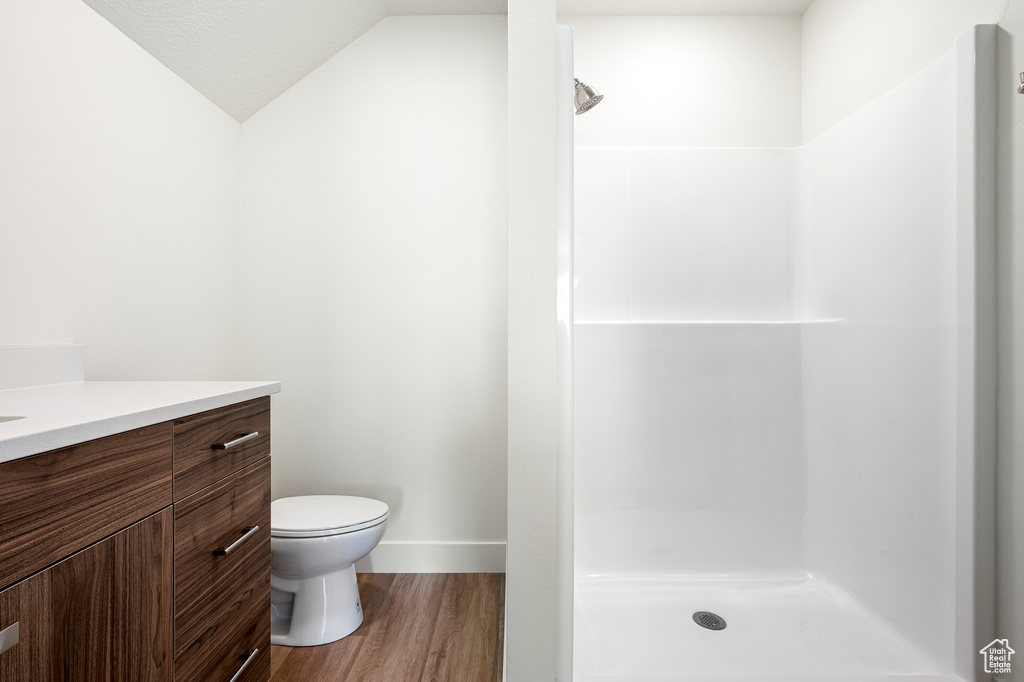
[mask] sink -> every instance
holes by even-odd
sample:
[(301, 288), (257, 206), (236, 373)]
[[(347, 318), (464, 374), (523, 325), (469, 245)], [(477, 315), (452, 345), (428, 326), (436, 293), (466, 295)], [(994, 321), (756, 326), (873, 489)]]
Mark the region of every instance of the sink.
[(23, 416), (0, 416), (0, 423), (17, 420), (26, 418)]

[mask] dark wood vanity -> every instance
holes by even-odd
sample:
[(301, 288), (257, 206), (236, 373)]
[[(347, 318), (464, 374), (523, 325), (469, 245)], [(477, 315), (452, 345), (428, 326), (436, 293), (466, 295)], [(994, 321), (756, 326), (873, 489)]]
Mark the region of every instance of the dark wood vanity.
[(47, 452), (0, 463), (0, 681), (9, 682), (265, 682), (270, 677), (270, 398), (263, 397)]

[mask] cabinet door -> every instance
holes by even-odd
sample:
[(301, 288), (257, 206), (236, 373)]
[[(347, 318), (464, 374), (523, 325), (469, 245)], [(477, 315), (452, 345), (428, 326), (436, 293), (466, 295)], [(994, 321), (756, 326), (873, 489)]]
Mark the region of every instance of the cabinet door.
[(172, 629), (172, 595), (173, 515), (169, 507), (120, 532), (81, 551), (0, 593), (0, 631), (13, 632), (17, 622), (17, 644), (8, 636), (0, 654), (0, 681), (13, 682), (170, 682), (174, 671), (171, 656)]

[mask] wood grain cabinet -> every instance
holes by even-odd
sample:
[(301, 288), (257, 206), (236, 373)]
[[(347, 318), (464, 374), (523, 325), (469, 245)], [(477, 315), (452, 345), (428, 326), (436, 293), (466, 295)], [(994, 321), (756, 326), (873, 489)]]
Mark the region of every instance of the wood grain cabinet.
[(176, 420), (173, 425), (174, 455), (174, 501), (177, 502), (201, 489), (254, 463), (270, 454), (270, 398), (262, 398)]
[(266, 682), (269, 678), (270, 466), (269, 397), (243, 403), (42, 454), (0, 464), (0, 682)]
[(175, 576), (175, 653), (180, 653), (246, 588), (251, 585), (270, 565), (270, 467), (268, 457), (174, 505), (175, 541), (174, 554)]
[(168, 642), (171, 631), (171, 572), (172, 514), (166, 509), (111, 536), (0, 592), (0, 628), (10, 631), (17, 630), (17, 642), (0, 655), (0, 680), (18, 682), (110, 681), (115, 682), (170, 682), (174, 671)]

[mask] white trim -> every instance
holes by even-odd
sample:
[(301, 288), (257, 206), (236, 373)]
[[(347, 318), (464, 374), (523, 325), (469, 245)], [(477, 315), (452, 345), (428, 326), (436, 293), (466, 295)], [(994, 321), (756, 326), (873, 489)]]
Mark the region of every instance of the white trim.
[(506, 542), (419, 542), (383, 541), (365, 558), (355, 564), (358, 573), (505, 573)]
[(995, 597), (995, 402), (996, 394), (995, 303), (996, 227), (995, 223), (996, 147), (996, 26), (979, 24), (961, 35), (955, 42), (957, 105), (957, 369), (956, 473), (955, 588), (954, 673), (969, 680), (977, 669), (978, 645), (993, 639), (996, 634)]

